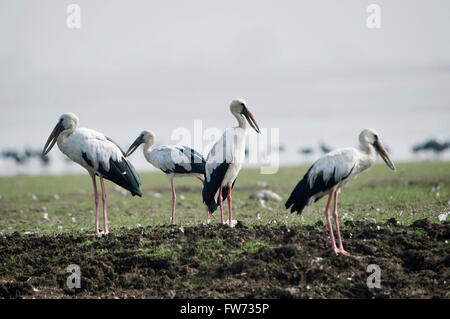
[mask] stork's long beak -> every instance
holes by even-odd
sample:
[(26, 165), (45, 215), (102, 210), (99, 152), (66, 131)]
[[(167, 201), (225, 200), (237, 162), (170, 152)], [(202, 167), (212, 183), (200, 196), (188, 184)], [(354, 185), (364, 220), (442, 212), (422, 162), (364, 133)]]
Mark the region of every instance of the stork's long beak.
[(375, 148), (385, 162), (392, 170), (396, 170), (396, 169), (389, 155), (383, 145), (380, 141), (376, 140), (373, 145), (374, 145)]
[(41, 155), (44, 156), (52, 149), (56, 142), (60, 133), (64, 130), (61, 120), (55, 127), (51, 133), (45, 145)]
[(258, 125), (252, 113), (245, 107), (243, 112), (242, 113), (246, 118), (251, 127), (258, 133), (260, 133), (260, 130)]
[(143, 137), (141, 134), (133, 143), (129, 148), (127, 152), (126, 153), (126, 157), (127, 157), (133, 153), (142, 143), (144, 143)]

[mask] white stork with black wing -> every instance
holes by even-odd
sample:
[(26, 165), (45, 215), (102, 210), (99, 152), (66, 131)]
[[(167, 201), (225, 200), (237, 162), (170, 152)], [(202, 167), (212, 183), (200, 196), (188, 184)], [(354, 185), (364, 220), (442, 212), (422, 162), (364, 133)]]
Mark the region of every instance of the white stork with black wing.
[[(332, 250), (337, 254), (342, 254), (350, 257), (351, 256), (343, 247), (339, 227), (337, 209), (338, 193), (343, 185), (363, 171), (373, 165), (376, 159), (376, 153), (377, 151), (389, 167), (395, 171), (395, 167), (380, 139), (379, 135), (374, 129), (365, 129), (360, 133), (359, 138), (360, 143), (364, 151), (360, 151), (354, 148), (345, 148), (336, 150), (326, 154), (317, 160), (306, 173), (301, 181), (295, 187), (285, 205), (287, 208), (291, 207), (291, 213), (296, 211), (300, 214), (306, 205), (308, 206), (317, 201), (325, 195), (329, 196), (325, 211), (325, 215), (327, 220), (331, 241)], [(334, 202), (333, 217), (335, 224), (339, 248), (336, 246), (329, 214), (329, 207), (334, 193)]]
[(215, 211), (218, 205), (220, 206), (221, 218), (221, 223), (224, 223), (223, 214), (222, 201), (223, 197), (227, 197), (228, 201), (229, 215), (229, 226), (233, 228), (232, 220), (231, 197), (231, 190), (243, 163), (245, 158), (246, 128), (246, 119), (254, 130), (260, 134), (258, 125), (252, 114), (247, 107), (245, 101), (238, 99), (232, 102), (230, 106), (231, 111), (238, 121), (238, 126), (231, 128), (227, 128), (220, 139), (215, 143), (208, 155), (205, 170), (205, 181), (202, 194), (204, 203), (206, 204), (211, 212)]
[(92, 179), (94, 189), (96, 214), (95, 235), (99, 236), (99, 202), (95, 175), (99, 176), (102, 190), (103, 211), (104, 225), (103, 234), (108, 235), (109, 233), (107, 219), (106, 192), (104, 186), (103, 177), (128, 190), (133, 196), (137, 195), (142, 197), (142, 192), (140, 187), (141, 183), (138, 175), (133, 167), (126, 158), (124, 153), (116, 143), (104, 135), (96, 131), (90, 129), (78, 127), (79, 119), (74, 113), (68, 113), (61, 116), (57, 124), (48, 139), (43, 149), (42, 156), (45, 156), (52, 148), (57, 143), (60, 150), (73, 161), (79, 164), (88, 171)]
[[(197, 177), (203, 184), (203, 179), (205, 171), (205, 160), (201, 154), (194, 150), (186, 146), (165, 145), (153, 147), (155, 140), (155, 136), (152, 132), (144, 130), (128, 149), (126, 156), (130, 155), (142, 144), (144, 144), (143, 152), (146, 160), (156, 168), (164, 172), (169, 179), (171, 184), (172, 194), (172, 212), (171, 223), (174, 224), (176, 194), (173, 182), (174, 177), (192, 176)], [(207, 211), (207, 219), (209, 219), (209, 211)]]

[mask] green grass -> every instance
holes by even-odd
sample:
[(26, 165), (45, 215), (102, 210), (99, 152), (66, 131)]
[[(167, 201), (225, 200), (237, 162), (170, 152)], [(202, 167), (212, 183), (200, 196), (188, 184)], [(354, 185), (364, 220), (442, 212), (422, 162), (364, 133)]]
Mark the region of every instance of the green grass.
[[(439, 222), (438, 215), (449, 211), (450, 187), (450, 162), (422, 162), (418, 163), (398, 163), (396, 172), (391, 171), (385, 164), (378, 164), (349, 183), (343, 190), (340, 196), (338, 209), (341, 220), (372, 219), (376, 221), (384, 221), (393, 217), (399, 220), (401, 224), (410, 224), (415, 220), (427, 217), (433, 222)], [(77, 232), (92, 232), (94, 225), (94, 206), (92, 185), (88, 174), (76, 176), (23, 176), (0, 178), (0, 233), (7, 233), (28, 231), (41, 234), (51, 234)], [(274, 223), (295, 224), (314, 224), (319, 220), (324, 221), (323, 212), (326, 202), (325, 198), (312, 206), (301, 215), (291, 214), (284, 208), (284, 203), (293, 188), (307, 170), (308, 166), (282, 168), (274, 175), (261, 175), (258, 170), (241, 170), (233, 192), (233, 217), (250, 225)], [(111, 231), (116, 232), (140, 226), (168, 224), (170, 220), (171, 202), (170, 184), (165, 175), (159, 172), (141, 174), (144, 196), (140, 198), (122, 194), (112, 183), (107, 182), (108, 206), (108, 217)], [(201, 199), (201, 184), (196, 178), (179, 178), (174, 181), (177, 191), (176, 223), (185, 227), (206, 222), (206, 212)], [(266, 201), (263, 208), (258, 200), (249, 199), (252, 193), (262, 188), (260, 182), (268, 183), (266, 188), (276, 192), (283, 198), (282, 202)], [(225, 216), (229, 212), (225, 203)], [(250, 250), (259, 248), (255, 247), (245, 247)], [(164, 255), (164, 250), (155, 253)], [(49, 218), (43, 218), (46, 212)]]

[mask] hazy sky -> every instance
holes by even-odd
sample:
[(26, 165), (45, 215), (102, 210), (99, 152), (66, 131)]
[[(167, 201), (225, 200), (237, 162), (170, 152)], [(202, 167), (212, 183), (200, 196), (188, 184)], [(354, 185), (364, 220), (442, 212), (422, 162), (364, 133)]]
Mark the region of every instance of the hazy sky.
[[(82, 126), (93, 128), (114, 137), (120, 143), (129, 144), (142, 129), (152, 129), (168, 143), (171, 130), (177, 127), (192, 128), (194, 119), (203, 119), (206, 126), (225, 128), (235, 124), (227, 107), (233, 98), (246, 98), (261, 127), (279, 127), (281, 139), (304, 145), (316, 144), (318, 140), (326, 139), (339, 146), (356, 142), (360, 129), (370, 125), (388, 136), (394, 145), (410, 147), (412, 137), (418, 139), (438, 135), (449, 138), (450, 104), (450, 1), (391, 1), (298, 1), (166, 1), (91, 1), (34, 1), (0, 0), (0, 147), (32, 145), (41, 147), (61, 113), (72, 111), (80, 117)], [(66, 7), (73, 2), (81, 6), (81, 29), (68, 29)], [(373, 2), (381, 6), (381, 29), (368, 29), (366, 7)]]

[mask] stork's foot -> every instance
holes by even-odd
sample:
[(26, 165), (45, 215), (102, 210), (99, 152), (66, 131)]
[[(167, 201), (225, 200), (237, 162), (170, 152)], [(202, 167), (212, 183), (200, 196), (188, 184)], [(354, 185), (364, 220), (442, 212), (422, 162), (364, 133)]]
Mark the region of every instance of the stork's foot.
[(350, 253), (346, 251), (342, 248), (334, 248), (333, 250), (337, 256), (339, 254), (343, 255), (347, 257), (354, 258), (354, 256), (350, 254)]
[(94, 233), (89, 233), (84, 236), (87, 236), (101, 238), (101, 237), (110, 235), (110, 232), (108, 231), (102, 232), (104, 231), (100, 232), (98, 231)]
[(94, 233), (90, 233), (84, 235), (86, 236), (93, 237), (100, 237), (101, 235), (102, 234), (98, 231)]
[(341, 254), (347, 257), (351, 258), (355, 258), (355, 256), (354, 256), (348, 252), (344, 250), (340, 250), (339, 253), (340, 254)]
[(235, 227), (237, 223), (235, 220), (231, 221), (231, 223), (228, 219), (224, 224), (231, 228), (235, 228)]

